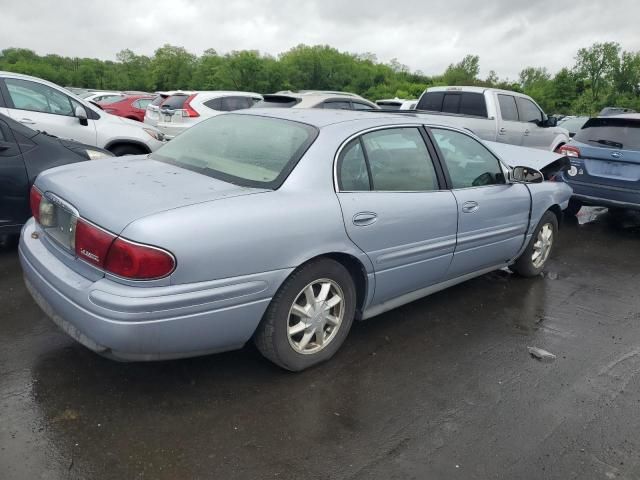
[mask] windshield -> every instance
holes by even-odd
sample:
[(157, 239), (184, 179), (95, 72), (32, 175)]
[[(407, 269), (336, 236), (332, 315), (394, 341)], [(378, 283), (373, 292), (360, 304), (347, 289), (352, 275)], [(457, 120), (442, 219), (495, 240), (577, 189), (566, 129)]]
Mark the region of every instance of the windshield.
[(602, 117), (600, 118), (591, 118), (576, 134), (574, 139), (579, 142), (592, 145), (624, 149), (640, 150), (640, 120), (636, 119), (608, 117)]
[(290, 108), (301, 102), (300, 98), (288, 96), (280, 95), (264, 95), (264, 98), (256, 103), (255, 102), (254, 108)]
[(281, 119), (249, 115), (223, 114), (202, 122), (188, 129), (151, 155), (152, 159), (166, 162), (232, 183), (244, 186), (275, 189), (279, 187), (317, 136), (317, 129), (306, 124)]
[(573, 118), (569, 118), (563, 119), (557, 125), (568, 130), (571, 132), (575, 132), (579, 130), (585, 123), (590, 117), (577, 117)]

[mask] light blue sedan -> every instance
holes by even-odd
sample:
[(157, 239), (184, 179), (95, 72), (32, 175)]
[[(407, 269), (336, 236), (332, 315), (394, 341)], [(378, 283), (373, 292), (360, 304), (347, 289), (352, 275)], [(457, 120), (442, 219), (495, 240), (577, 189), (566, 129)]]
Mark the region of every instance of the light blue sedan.
[(148, 157), (116, 158), (54, 168), (39, 176), (30, 195), (33, 217), (24, 227), (19, 250), (27, 286), (42, 309), (69, 335), (96, 352), (120, 360), (151, 360), (184, 357), (239, 348), (252, 338), (265, 357), (288, 370), (302, 370), (332, 357), (344, 342), (354, 319), (366, 319), (458, 283), (507, 266), (526, 277), (541, 273), (557, 239), (558, 220), (572, 193), (567, 184), (545, 181), (540, 170), (560, 158), (555, 154), (516, 147), (485, 144), (467, 132), (443, 125), (426, 125), (417, 117), (368, 112), (277, 109), (224, 114), (194, 126)]

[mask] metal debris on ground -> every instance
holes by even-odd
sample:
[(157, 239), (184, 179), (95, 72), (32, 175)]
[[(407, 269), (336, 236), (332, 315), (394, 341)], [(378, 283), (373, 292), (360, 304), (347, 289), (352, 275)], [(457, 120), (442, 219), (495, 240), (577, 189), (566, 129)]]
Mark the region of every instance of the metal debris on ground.
[(531, 356), (541, 361), (546, 362), (552, 362), (556, 359), (556, 355), (553, 354), (545, 350), (541, 349), (537, 347), (527, 347), (529, 352)]

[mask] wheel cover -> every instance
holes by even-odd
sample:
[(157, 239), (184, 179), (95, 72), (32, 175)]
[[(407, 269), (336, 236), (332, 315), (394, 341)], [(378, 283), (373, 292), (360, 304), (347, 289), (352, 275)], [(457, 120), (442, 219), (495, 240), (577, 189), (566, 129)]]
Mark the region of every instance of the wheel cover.
[(343, 291), (339, 285), (332, 280), (324, 278), (313, 281), (304, 287), (296, 297), (290, 309), (288, 317), (287, 330), (289, 344), (298, 354), (314, 354), (324, 349), (335, 337), (343, 321), (345, 304)]
[(534, 267), (539, 268), (543, 266), (549, 257), (553, 243), (553, 229), (552, 224), (548, 223), (543, 225), (539, 231), (535, 242), (533, 246), (532, 261)]

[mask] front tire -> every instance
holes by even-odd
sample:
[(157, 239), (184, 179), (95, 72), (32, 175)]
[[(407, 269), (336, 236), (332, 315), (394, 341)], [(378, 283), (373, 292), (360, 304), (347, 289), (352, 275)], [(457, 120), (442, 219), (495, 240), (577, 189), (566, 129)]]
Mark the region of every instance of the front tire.
[(348, 334), (354, 319), (356, 299), (354, 282), (348, 271), (342, 264), (330, 259), (323, 258), (309, 263), (296, 270), (283, 284), (273, 298), (255, 334), (254, 341), (259, 351), (268, 359), (283, 368), (292, 371), (300, 371), (330, 359), (341, 346)]
[(529, 243), (521, 256), (517, 259), (512, 268), (517, 274), (526, 277), (533, 277), (539, 275), (543, 270), (554, 248), (558, 230), (558, 221), (556, 216), (552, 211), (547, 211), (543, 216), (536, 228)]
[(140, 155), (148, 153), (141, 147), (136, 145), (128, 144), (120, 144), (122, 145), (117, 145), (109, 149), (115, 156), (134, 155)]

